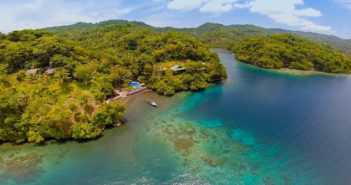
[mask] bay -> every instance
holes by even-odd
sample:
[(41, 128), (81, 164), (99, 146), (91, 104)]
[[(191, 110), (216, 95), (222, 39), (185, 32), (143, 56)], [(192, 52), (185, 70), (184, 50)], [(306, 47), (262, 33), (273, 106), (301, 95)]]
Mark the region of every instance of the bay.
[[(84, 142), (69, 141), (65, 142), (50, 142), (42, 146), (30, 144), (15, 146), (8, 144), (0, 145), (0, 184), (56, 185), (61, 184), (73, 185), (106, 184), (226, 184), (319, 184), (323, 185), (350, 184), (351, 178), (348, 174), (351, 170), (351, 96), (351, 78), (343, 76), (316, 75), (312, 76), (297, 76), (278, 73), (244, 64), (237, 61), (232, 53), (221, 50), (213, 50), (219, 54), (222, 62), (227, 68), (229, 79), (220, 84), (216, 84), (202, 92), (180, 93), (172, 97), (159, 96), (151, 92), (146, 92), (132, 97), (126, 112), (127, 123), (124, 127), (107, 130), (102, 137), (94, 141)], [(144, 102), (146, 98), (154, 99), (161, 107), (155, 109)]]

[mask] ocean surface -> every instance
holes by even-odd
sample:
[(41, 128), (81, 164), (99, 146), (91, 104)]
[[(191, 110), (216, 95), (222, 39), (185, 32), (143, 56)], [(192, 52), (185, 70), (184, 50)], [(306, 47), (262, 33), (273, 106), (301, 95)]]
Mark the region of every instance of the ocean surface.
[[(351, 77), (321, 75), (315, 76), (296, 76), (277, 73), (247, 65), (236, 61), (233, 54), (222, 50), (215, 50), (219, 55), (223, 64), (227, 67), (229, 79), (220, 84), (214, 85), (204, 91), (192, 93), (180, 93), (172, 97), (159, 96), (151, 92), (147, 92), (131, 97), (126, 115), (127, 124), (120, 128), (111, 129), (104, 132), (104, 136), (94, 141), (84, 142), (69, 141), (65, 142), (50, 142), (41, 146), (30, 144), (15, 146), (8, 144), (0, 145), (0, 185), (89, 185), (142, 184), (195, 184), (272, 185), (346, 185), (351, 184), (351, 115)], [(146, 98), (154, 99), (161, 107), (155, 109), (144, 102)]]

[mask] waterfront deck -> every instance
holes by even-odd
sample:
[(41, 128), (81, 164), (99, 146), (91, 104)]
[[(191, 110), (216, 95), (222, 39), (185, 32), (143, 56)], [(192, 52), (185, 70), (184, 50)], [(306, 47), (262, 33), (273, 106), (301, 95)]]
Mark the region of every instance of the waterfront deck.
[(126, 96), (132, 95), (138, 93), (147, 89), (147, 87), (146, 86), (142, 86), (137, 88), (136, 88), (130, 91), (128, 91), (126, 92)]
[(143, 91), (147, 89), (147, 86), (144, 85), (142, 86), (137, 87), (132, 90), (128, 91), (118, 91), (117, 89), (118, 94), (117, 96), (107, 99), (106, 102), (108, 103), (116, 100), (122, 98), (138, 93)]

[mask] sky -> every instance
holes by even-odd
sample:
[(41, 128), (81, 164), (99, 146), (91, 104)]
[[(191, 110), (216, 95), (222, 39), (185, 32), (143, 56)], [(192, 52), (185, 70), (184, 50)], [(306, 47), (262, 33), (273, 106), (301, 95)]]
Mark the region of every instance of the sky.
[(147, 0), (41, 0), (0, 0), (0, 32), (7, 33), (14, 30), (43, 28), (53, 26), (67, 25), (79, 22), (96, 22), (113, 19), (121, 19), (142, 21), (153, 26), (195, 27), (207, 22), (221, 23), (226, 25), (235, 24), (252, 24), (268, 28), (281, 28), (293, 30), (315, 32), (335, 35), (344, 38), (351, 39), (351, 0)]

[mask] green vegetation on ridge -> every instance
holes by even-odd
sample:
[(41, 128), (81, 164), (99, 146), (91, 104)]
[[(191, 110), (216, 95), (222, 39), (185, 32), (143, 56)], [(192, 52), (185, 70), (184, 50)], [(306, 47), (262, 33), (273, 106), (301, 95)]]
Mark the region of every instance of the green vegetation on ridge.
[[(68, 35), (67, 31), (63, 36), (69, 39), (75, 40), (81, 45), (86, 48), (96, 51), (109, 58), (116, 58), (119, 65), (119, 70), (127, 70), (129, 73), (129, 79), (137, 80), (147, 84), (161, 94), (172, 95), (177, 91), (188, 90), (200, 90), (207, 87), (208, 83), (217, 82), (226, 77), (225, 67), (220, 62), (216, 54), (209, 51), (209, 47), (188, 34), (177, 32), (157, 33), (149, 29), (139, 27), (129, 24), (123, 25), (113, 25), (95, 29), (71, 31)], [(174, 73), (167, 68), (165, 71), (163, 64), (171, 63), (177, 64), (181, 64), (187, 69), (185, 73), (180, 74)], [(107, 68), (113, 66), (106, 61), (102, 64)], [(115, 79), (114, 83), (122, 83), (119, 79)]]
[(302, 70), (311, 70), (332, 73), (351, 73), (351, 58), (331, 47), (327, 45), (289, 34), (283, 34), (285, 35), (262, 36), (254, 37), (240, 43), (234, 50), (238, 60), (247, 63), (260, 67), (272, 69), (277, 69), (286, 68)]
[(351, 55), (351, 40), (343, 39), (336, 37), (337, 36), (322, 34), (309, 32), (295, 31), (281, 29), (269, 28), (265, 28), (253, 25), (227, 25), (211, 23), (206, 23), (196, 28), (184, 28), (164, 27), (166, 28), (158, 27), (154, 27), (146, 24), (142, 22), (135, 21), (117, 20), (110, 20), (97, 23), (93, 24), (89, 23), (79, 23), (67, 26), (63, 26), (47, 28), (45, 29), (52, 31), (62, 32), (74, 30), (95, 28), (102, 27), (108, 25), (128, 23), (132, 23), (143, 27), (150, 28), (158, 32), (164, 32), (173, 31), (186, 32), (191, 34), (206, 44), (210, 45), (213, 48), (222, 48), (232, 50), (239, 42), (251, 37), (260, 36), (267, 36), (277, 34), (283, 34), (288, 33), (300, 36), (327, 44), (329, 44), (334, 47), (341, 51)]
[[(124, 112), (125, 106), (117, 102), (106, 103), (105, 100), (115, 95), (115, 89), (121, 89), (130, 88), (128, 83), (134, 81), (145, 83), (160, 94), (165, 95), (172, 95), (179, 91), (189, 90), (196, 91), (206, 88), (209, 84), (221, 81), (227, 77), (226, 70), (215, 53), (210, 52), (208, 44), (214, 47), (226, 48), (236, 52), (237, 57), (241, 61), (261, 67), (272, 69), (286, 68), (304, 70), (311, 70), (332, 73), (351, 73), (351, 61), (348, 56), (330, 46), (298, 36), (289, 34), (279, 35), (273, 35), (274, 31), (250, 25), (237, 25), (227, 26), (209, 23), (196, 28), (177, 29), (173, 28), (155, 28), (140, 22), (129, 23), (122, 20), (113, 20), (94, 24), (78, 23), (72, 26), (47, 28), (57, 32), (51, 32), (43, 30), (31, 30), (15, 31), (6, 35), (0, 33), (0, 142), (33, 142), (40, 143), (48, 139), (89, 139), (99, 137), (107, 126), (120, 122)], [(44, 71), (49, 68), (57, 69), (53, 75), (43, 75)], [(177, 65), (187, 69), (179, 72), (171, 69)], [(28, 69), (39, 69), (29, 73)], [(319, 39), (319, 35), (311, 34)]]
[[(106, 126), (120, 122), (124, 112), (125, 106), (117, 102), (105, 103), (106, 99), (114, 95), (114, 88), (127, 88), (129, 82), (137, 80), (146, 84), (161, 94), (170, 95), (182, 90), (200, 90), (206, 88), (210, 83), (219, 81), (226, 77), (226, 72), (217, 55), (209, 51), (208, 47), (189, 35), (184, 33), (171, 32), (160, 34), (149, 29), (129, 24), (122, 24), (85, 30), (72, 30), (60, 36), (51, 32), (40, 30), (29, 30), (17, 31), (1, 36), (0, 45), (0, 142), (33, 142), (40, 143), (48, 139), (89, 139), (99, 137)], [(162, 67), (172, 63), (179, 63), (188, 69), (183, 73), (175, 73), (168, 69), (164, 71)], [(54, 75), (42, 75), (48, 67), (57, 69)], [(26, 73), (26, 69), (39, 69), (36, 73)]]

